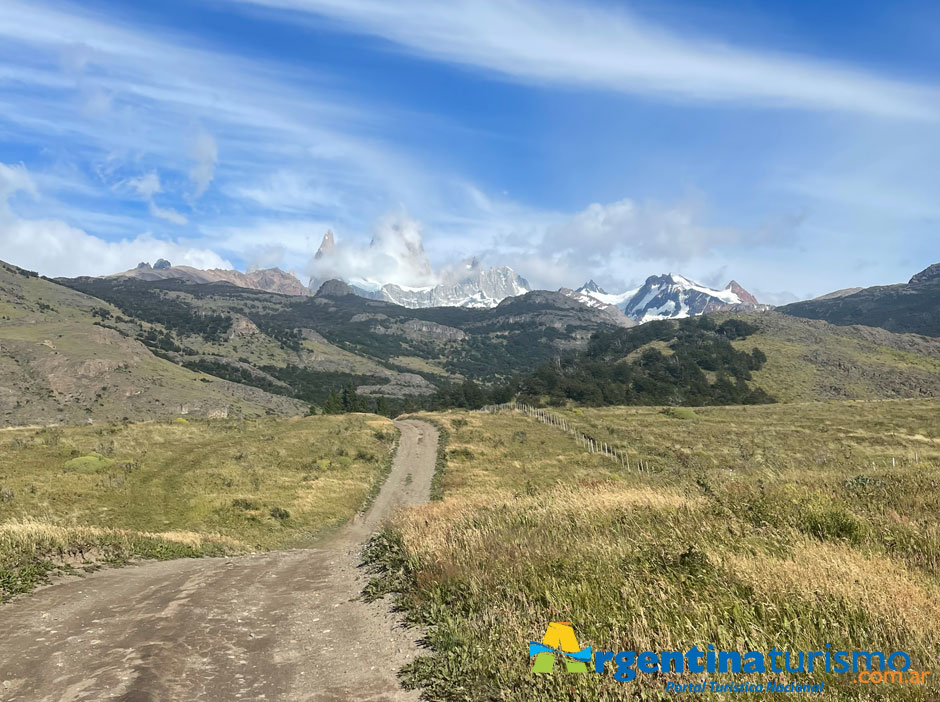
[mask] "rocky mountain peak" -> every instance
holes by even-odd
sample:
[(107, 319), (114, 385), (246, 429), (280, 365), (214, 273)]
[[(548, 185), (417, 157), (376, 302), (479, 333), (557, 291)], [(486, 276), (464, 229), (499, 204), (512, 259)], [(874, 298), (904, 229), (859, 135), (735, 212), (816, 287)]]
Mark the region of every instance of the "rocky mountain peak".
[(725, 289), (735, 294), (740, 300), (742, 304), (754, 305), (758, 305), (760, 304), (757, 299), (734, 280), (733, 280), (728, 283)]
[(592, 279), (582, 285), (576, 292), (591, 293), (607, 294), (605, 290), (598, 285), (593, 279)]
[(940, 280), (940, 263), (936, 263), (916, 274), (910, 279), (909, 284), (921, 284), (935, 280)]
[(332, 253), (335, 247), (334, 234), (330, 228), (324, 235), (320, 245), (315, 255), (315, 259), (320, 259)]
[(341, 297), (349, 295), (355, 295), (356, 291), (350, 285), (340, 280), (332, 279), (325, 282), (320, 286), (315, 295), (317, 297)]

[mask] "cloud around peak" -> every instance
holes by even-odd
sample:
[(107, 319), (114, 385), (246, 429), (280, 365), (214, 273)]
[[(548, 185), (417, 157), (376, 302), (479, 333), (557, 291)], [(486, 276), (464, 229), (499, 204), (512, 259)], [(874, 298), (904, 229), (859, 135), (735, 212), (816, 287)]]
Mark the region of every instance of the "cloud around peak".
[(389, 283), (412, 287), (422, 287), (436, 284), (438, 280), (424, 251), (421, 223), (402, 212), (387, 214), (376, 224), (370, 244), (365, 245), (351, 241), (339, 240), (328, 250), (310, 259), (306, 271), (312, 280), (321, 282), (334, 277), (368, 287), (374, 287)]

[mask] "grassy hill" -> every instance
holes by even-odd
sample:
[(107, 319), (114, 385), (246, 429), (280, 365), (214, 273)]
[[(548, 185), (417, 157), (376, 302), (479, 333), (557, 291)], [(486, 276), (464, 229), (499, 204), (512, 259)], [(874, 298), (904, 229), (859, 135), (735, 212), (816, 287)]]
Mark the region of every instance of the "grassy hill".
[(830, 296), (794, 303), (778, 308), (781, 312), (800, 317), (823, 320), (840, 325), (862, 325), (883, 328), (893, 332), (912, 333), (940, 337), (940, 264), (935, 264), (912, 277), (907, 284), (872, 287), (858, 290), (845, 295)]
[(0, 430), (0, 599), (32, 587), (50, 572), (138, 558), (169, 558), (309, 546), (316, 538), (346, 522), (378, 488), (389, 467), (397, 430), (388, 419), (365, 415), (345, 415), (341, 417), (274, 418), (243, 420), (199, 420)]
[[(562, 430), (519, 415), (450, 412), (433, 415), (450, 433), (441, 475), (442, 501), (406, 511), (372, 542), (366, 556), (377, 574), (368, 592), (374, 596), (395, 591), (407, 618), (428, 628), (429, 653), (404, 669), (404, 680), (437, 700), (625, 699), (668, 700), (665, 681), (700, 682), (702, 674), (638, 675), (633, 682), (615, 682), (611, 663), (604, 675), (564, 675), (535, 675), (525, 655), (506, 655), (542, 638), (549, 621), (572, 622), (580, 646), (617, 651), (688, 651), (693, 645), (731, 651), (816, 651), (828, 643), (836, 650), (907, 651), (916, 670), (931, 669), (940, 638), (932, 623), (940, 612), (940, 497), (934, 487), (940, 482), (940, 400), (898, 400), (699, 408), (678, 413), (654, 408), (584, 408), (566, 414), (580, 429), (631, 454), (630, 469), (599, 454), (588, 454)], [(747, 681), (825, 682), (825, 700), (932, 700), (938, 697), (938, 680), (922, 685), (859, 685), (852, 674), (747, 675)], [(762, 694), (712, 695), (717, 699), (768, 699)], [(735, 683), (742, 676), (717, 674), (707, 679)]]
[[(88, 419), (105, 420), (135, 419), (186, 414), (206, 416), (253, 416), (271, 413), (296, 414), (307, 409), (301, 402), (187, 369), (154, 355), (146, 346), (127, 334), (103, 324), (121, 312), (107, 303), (0, 262), (0, 424), (77, 423)], [(149, 326), (136, 325), (141, 334)]]
[[(732, 342), (741, 350), (760, 348), (767, 357), (766, 363), (752, 374), (752, 383), (762, 388), (780, 402), (802, 402), (816, 400), (940, 397), (940, 340), (913, 334), (898, 334), (871, 327), (837, 325), (822, 321), (803, 319), (772, 311), (770, 312), (733, 315), (756, 326), (758, 330), (746, 339)], [(718, 321), (732, 315), (716, 315)]]

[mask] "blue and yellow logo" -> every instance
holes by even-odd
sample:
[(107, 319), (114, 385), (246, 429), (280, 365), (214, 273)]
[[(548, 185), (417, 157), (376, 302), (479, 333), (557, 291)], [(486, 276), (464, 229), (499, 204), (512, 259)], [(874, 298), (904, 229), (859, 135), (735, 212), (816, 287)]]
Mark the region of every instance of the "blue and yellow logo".
[(572, 673), (585, 673), (589, 671), (587, 665), (591, 660), (591, 646), (580, 649), (571, 622), (550, 622), (541, 643), (530, 641), (529, 648), (529, 657), (535, 656), (532, 673), (548, 673), (553, 671), (556, 655), (561, 655), (565, 660), (567, 672)]

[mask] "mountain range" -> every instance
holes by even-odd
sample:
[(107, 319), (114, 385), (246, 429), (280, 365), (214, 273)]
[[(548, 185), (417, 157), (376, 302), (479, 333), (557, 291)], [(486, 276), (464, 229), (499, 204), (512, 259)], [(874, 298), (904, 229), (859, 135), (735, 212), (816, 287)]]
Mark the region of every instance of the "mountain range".
[[(491, 308), (409, 307), (362, 296), (342, 280), (325, 281), (315, 294), (285, 294), (239, 284), (247, 279), (225, 275), (210, 281), (164, 262), (139, 268), (136, 275), (50, 280), (8, 264), (0, 264), (0, 424), (133, 420), (169, 415), (230, 416), (297, 413), (324, 402), (330, 392), (350, 385), (374, 403), (386, 398), (418, 409), (438, 393), (472, 380), (492, 388), (580, 352), (594, 337), (637, 325), (624, 309), (638, 316), (707, 313), (719, 320), (746, 317), (759, 331), (738, 344), (749, 353), (755, 345), (768, 355), (766, 364), (754, 373), (759, 386), (781, 401), (837, 398), (918, 397), (940, 395), (940, 339), (851, 325), (853, 309), (870, 324), (909, 325), (923, 334), (938, 327), (937, 266), (932, 266), (904, 285), (870, 289), (811, 303), (841, 305), (830, 312), (836, 324), (743, 305), (754, 304), (732, 283), (716, 296), (680, 276), (656, 276), (630, 294), (611, 295), (589, 282), (579, 291), (532, 291), (506, 298)], [(652, 319), (639, 329), (677, 323)], [(259, 286), (267, 284), (262, 274), (250, 281)]]
[[(675, 273), (648, 277), (642, 287), (611, 295), (591, 280), (576, 290), (562, 288), (557, 291), (591, 309), (603, 309), (615, 324), (622, 326), (659, 319), (680, 318), (722, 310), (749, 310), (768, 309), (733, 280), (722, 290), (709, 288)], [(364, 280), (345, 280), (356, 294), (371, 300), (381, 300), (412, 309), (443, 307), (492, 309), (506, 299), (531, 292), (532, 288), (526, 279), (507, 266), (484, 268), (474, 259), (444, 273), (436, 284), (419, 286)], [(154, 264), (140, 263), (136, 268), (110, 276), (148, 281), (179, 279), (195, 283), (229, 283), (240, 287), (288, 295), (312, 295), (323, 281), (312, 276), (308, 287), (304, 285), (293, 272), (285, 272), (278, 268), (255, 270), (244, 273), (233, 270), (201, 270), (186, 266), (175, 266), (162, 258)], [(315, 257), (316, 265), (327, 271), (336, 251), (332, 232), (327, 232)], [(424, 274), (431, 275), (430, 268), (421, 256), (412, 264)]]
[(589, 306), (595, 307), (600, 305), (616, 307), (637, 324), (656, 320), (682, 318), (720, 311), (745, 311), (770, 309), (769, 305), (761, 305), (755, 297), (741, 287), (736, 281), (732, 281), (723, 289), (714, 289), (694, 282), (678, 274), (670, 273), (664, 275), (648, 277), (643, 285), (638, 288), (615, 294), (608, 293), (591, 279), (575, 291), (563, 290), (566, 294)]
[(433, 286), (417, 287), (409, 287), (387, 283), (375, 289), (368, 289), (358, 285), (352, 286), (356, 293), (364, 297), (383, 300), (409, 308), (448, 307), (458, 307), (487, 309), (494, 307), (507, 298), (522, 295), (531, 291), (529, 283), (508, 267), (493, 267), (486, 269), (479, 268), (474, 262), (465, 266), (468, 270), (465, 274)]
[[(708, 287), (675, 273), (649, 276), (641, 287), (610, 294), (591, 279), (575, 290), (562, 287), (558, 292), (588, 309), (603, 312), (610, 323), (622, 327), (665, 319), (676, 319), (722, 311), (742, 312), (770, 310), (733, 279), (722, 289)], [(936, 302), (940, 285), (940, 264), (935, 264), (912, 277), (908, 283), (868, 288), (845, 288), (807, 301), (792, 303), (779, 309), (786, 314), (824, 320), (837, 324), (863, 324), (900, 332), (911, 332), (938, 335), (940, 331)], [(354, 293), (367, 299), (384, 301), (411, 309), (447, 307), (493, 309), (505, 300), (533, 292), (528, 282), (508, 266), (483, 268), (477, 260), (471, 260), (441, 276), (435, 285), (416, 286), (360, 280), (346, 281)], [(321, 283), (312, 277), (309, 286), (305, 286), (294, 273), (277, 268), (254, 270), (244, 273), (233, 270), (202, 270), (186, 266), (175, 266), (162, 258), (153, 265), (141, 262), (136, 268), (108, 277), (155, 281), (177, 279), (199, 284), (226, 283), (239, 287), (292, 296), (310, 296)], [(315, 260), (327, 264), (336, 254), (332, 232), (326, 233)], [(403, 254), (422, 275), (433, 275), (419, 247)]]

